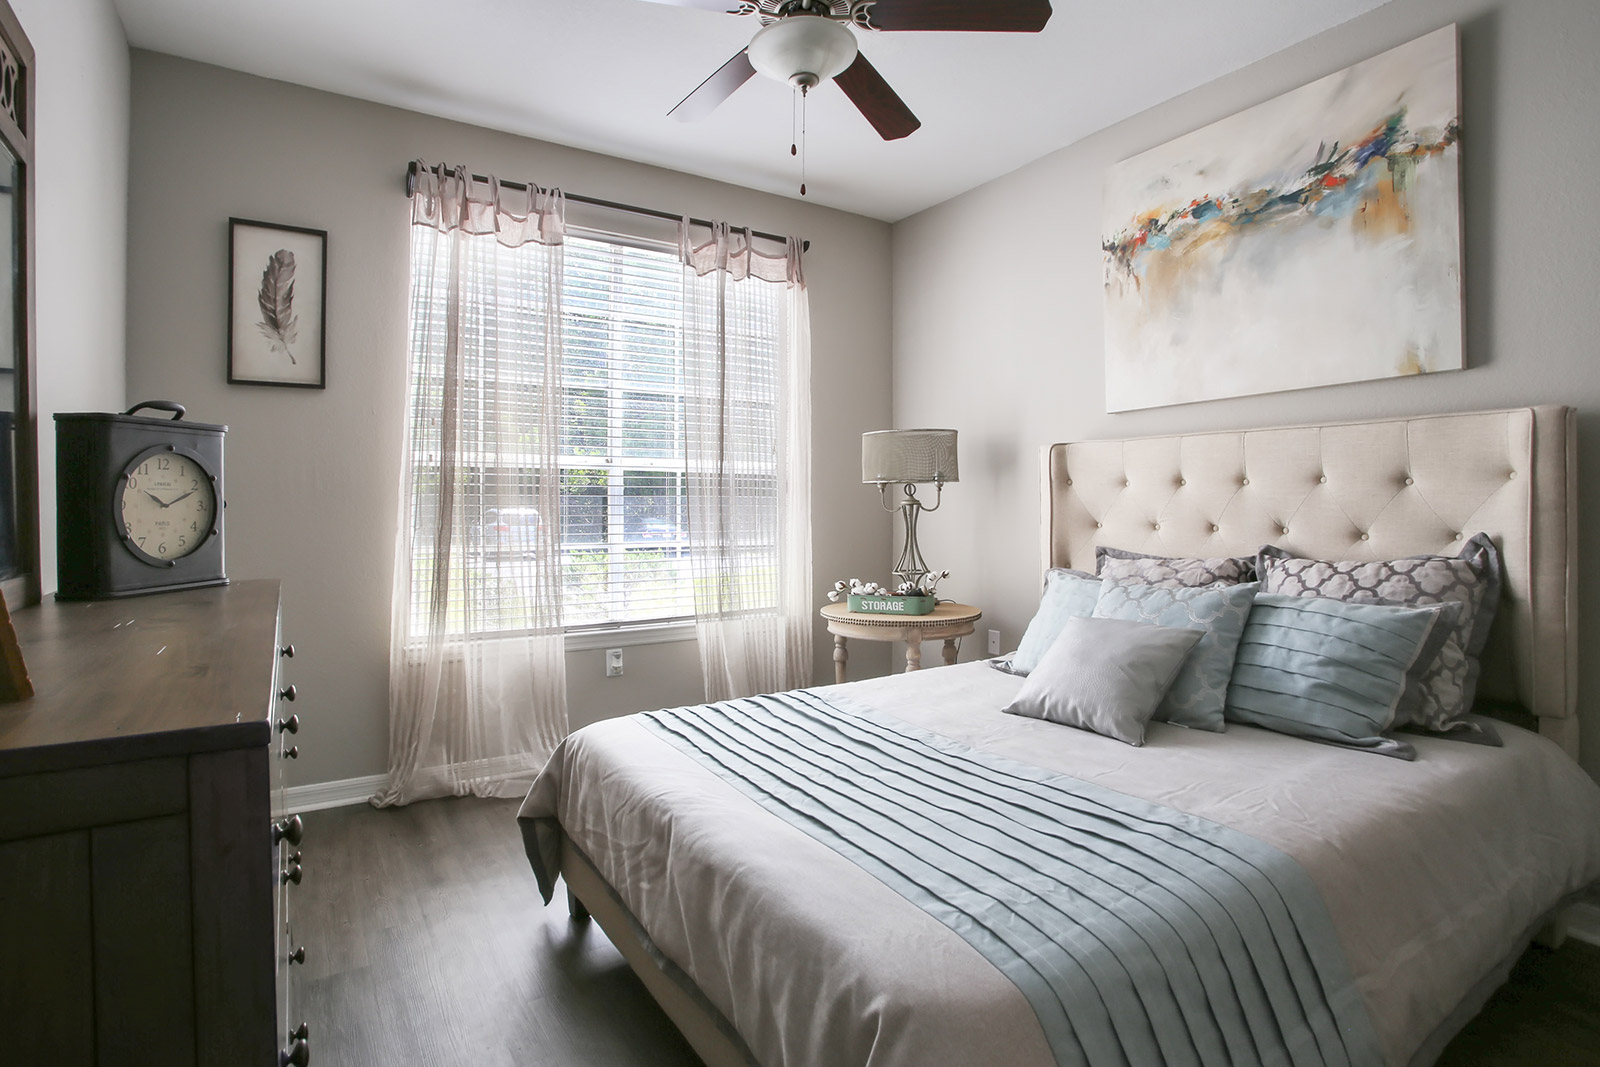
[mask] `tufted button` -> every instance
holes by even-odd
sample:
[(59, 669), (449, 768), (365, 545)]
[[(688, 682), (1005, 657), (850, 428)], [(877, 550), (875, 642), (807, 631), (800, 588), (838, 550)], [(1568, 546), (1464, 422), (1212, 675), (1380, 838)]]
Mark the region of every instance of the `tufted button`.
[(1187, 481), (1183, 478), (1178, 478), (1178, 486), (1182, 487), (1187, 485)]
[(1516, 476), (1516, 471), (1512, 470), (1507, 475), (1508, 479), (1514, 479)]
[(1098, 521), (1096, 521), (1094, 525), (1097, 529), (1102, 528), (1102, 523)]
[(1123, 487), (1126, 489), (1131, 488), (1131, 481), (1125, 480)]
[(1461, 532), (1456, 532), (1454, 535), (1454, 540), (1459, 541), (1464, 540), (1464, 534)]
[(1319, 484), (1325, 484), (1328, 480), (1326, 474), (1319, 476), (1318, 480)]
[(1070, 478), (1065, 480), (1065, 485), (1070, 487), (1073, 483)]
[(1159, 531), (1161, 527), (1159, 522), (1152, 522), (1152, 529), (1154, 530)]
[(1242, 486), (1247, 486), (1250, 484), (1250, 480), (1246, 477), (1241, 479), (1240, 484)]
[(1211, 532), (1215, 533), (1219, 532), (1220, 528), (1217, 524), (1212, 524), (1210, 527)]
[(1408, 476), (1403, 479), (1404, 485), (1409, 486), (1414, 485), (1414, 479)]
[(1365, 541), (1369, 540), (1369, 534), (1365, 532), (1360, 534), (1360, 540)]
[(1285, 526), (1279, 528), (1282, 535), (1286, 535), (1289, 533), (1289, 529)]

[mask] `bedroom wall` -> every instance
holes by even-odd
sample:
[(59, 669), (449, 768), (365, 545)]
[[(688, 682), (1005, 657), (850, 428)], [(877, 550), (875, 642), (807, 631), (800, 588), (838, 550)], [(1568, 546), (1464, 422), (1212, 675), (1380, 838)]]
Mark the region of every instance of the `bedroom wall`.
[[(889, 524), (859, 480), (858, 434), (885, 424), (889, 414), (889, 227), (881, 222), (690, 176), (281, 83), (135, 49), (128, 256), (128, 396), (173, 398), (188, 404), (195, 418), (228, 424), (228, 571), (233, 578), (273, 576), (284, 579), (285, 631), (300, 651), (289, 672), (303, 694), (296, 708), (306, 723), (292, 785), (379, 775), (386, 767), (390, 589), (406, 369), (407, 219), (402, 173), (409, 159), (443, 160), (603, 198), (720, 218), (813, 241), (806, 265), (813, 321), (815, 575), (819, 592), (840, 575), (871, 572), (880, 562)], [(328, 388), (321, 392), (226, 385), (225, 350), (228, 219), (231, 215), (329, 230)], [(624, 677), (605, 679), (598, 648), (568, 654), (570, 704), (574, 726), (605, 716), (702, 699), (698, 653), (693, 640), (628, 646)], [(888, 669), (883, 645), (851, 655), (858, 676)], [(819, 626), (816, 638), (816, 678), (831, 680), (831, 645)]]
[(11, 0), (13, 9), (36, 51), (36, 305), (37, 383), (42, 587), (46, 595), (56, 589), (54, 412), (116, 409), (123, 408), (129, 113), (129, 54), (123, 27), (109, 0)]
[[(1580, 409), (1581, 519), (1589, 547), (1600, 529), (1600, 494), (1590, 489), (1600, 462), (1600, 352), (1591, 318), (1600, 283), (1600, 203), (1594, 192), (1600, 157), (1593, 116), (1600, 113), (1600, 7), (1591, 0), (1395, 0), (1383, 7), (1034, 162), (1024, 168), (896, 224), (894, 231), (894, 424), (948, 426), (961, 430), (963, 481), (950, 492), (943, 513), (922, 524), (925, 555), (952, 570), (950, 594), (980, 605), (1013, 648), (1037, 603), (1039, 584), (1039, 449), (1051, 442), (1563, 402)], [(1099, 221), (1103, 174), (1113, 163), (1454, 21), (1461, 25), (1467, 371), (1111, 415), (1104, 413)], [(1585, 660), (1600, 649), (1600, 556), (1585, 550), (1580, 580)], [(1586, 769), (1600, 775), (1600, 671), (1588, 670), (1581, 695)]]

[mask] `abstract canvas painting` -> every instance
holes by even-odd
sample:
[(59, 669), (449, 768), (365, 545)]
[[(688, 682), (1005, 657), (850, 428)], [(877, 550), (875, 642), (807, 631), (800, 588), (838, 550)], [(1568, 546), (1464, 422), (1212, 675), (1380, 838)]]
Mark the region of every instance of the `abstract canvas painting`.
[(1462, 368), (1458, 35), (1451, 25), (1119, 163), (1109, 172), (1104, 203), (1106, 398), (1109, 412)]

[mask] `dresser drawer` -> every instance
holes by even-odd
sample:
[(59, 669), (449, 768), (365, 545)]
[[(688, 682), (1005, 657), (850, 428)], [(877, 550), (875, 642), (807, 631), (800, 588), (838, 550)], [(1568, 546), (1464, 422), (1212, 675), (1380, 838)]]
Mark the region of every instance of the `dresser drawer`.
[(287, 1031), (279, 1017), (280, 855), (271, 820), (274, 789), (280, 777), (279, 687), (279, 591), (276, 581), (249, 581), (115, 602), (52, 602), (16, 611), (12, 619), (35, 685), (35, 697), (6, 707), (0, 717), (0, 1000), (8, 1022), (0, 1062), (68, 1067), (278, 1067)]

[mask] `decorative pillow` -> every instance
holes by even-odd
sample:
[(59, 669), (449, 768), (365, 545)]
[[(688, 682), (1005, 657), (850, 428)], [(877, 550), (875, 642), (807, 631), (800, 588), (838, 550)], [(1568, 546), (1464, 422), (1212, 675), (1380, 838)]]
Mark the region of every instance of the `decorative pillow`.
[(1100, 592), (1101, 582), (1092, 576), (1076, 571), (1057, 568), (1047, 572), (1045, 588), (1038, 611), (1030, 622), (1009, 665), (1010, 672), (1025, 675), (1031, 673), (1054, 642), (1066, 620), (1075, 617), (1087, 617), (1092, 614)]
[(1086, 729), (1139, 747), (1144, 743), (1145, 726), (1200, 635), (1196, 631), (1167, 628), (1120, 620), (1074, 617), (1065, 620), (1057, 637), (1004, 712)]
[(1438, 607), (1399, 607), (1315, 597), (1262, 593), (1257, 596), (1239, 647), (1227, 700), (1227, 719), (1285, 733), (1411, 760), (1416, 754), (1409, 744), (1382, 735), (1392, 727), (1408, 671), (1418, 657), (1433, 627), (1443, 621)]
[(1440, 621), (1449, 630), (1432, 663), (1419, 664), (1420, 672), (1401, 703), (1395, 723), (1440, 732), (1460, 730), (1481, 732), (1482, 727), (1463, 718), (1472, 710), (1479, 669), (1478, 657), (1486, 644), (1499, 601), (1501, 585), (1501, 563), (1498, 550), (1486, 533), (1468, 539), (1459, 557), (1419, 556), (1399, 560), (1331, 562), (1300, 559), (1272, 546), (1263, 546), (1257, 561), (1264, 592), (1356, 602), (1408, 605), (1460, 604), (1455, 618)]
[(1218, 584), (1238, 584), (1256, 580), (1255, 559), (1224, 557), (1210, 558), (1164, 557), (1099, 546), (1096, 550), (1097, 573), (1101, 579), (1125, 583), (1133, 582), (1171, 587), (1200, 587)]
[(1197, 631), (1202, 635), (1156, 711), (1154, 717), (1179, 725), (1218, 732), (1225, 730), (1224, 706), (1238, 642), (1245, 628), (1258, 587), (1256, 583), (1205, 588), (1165, 587), (1142, 584), (1119, 584), (1106, 579), (1093, 612), (1096, 618), (1113, 618)]

